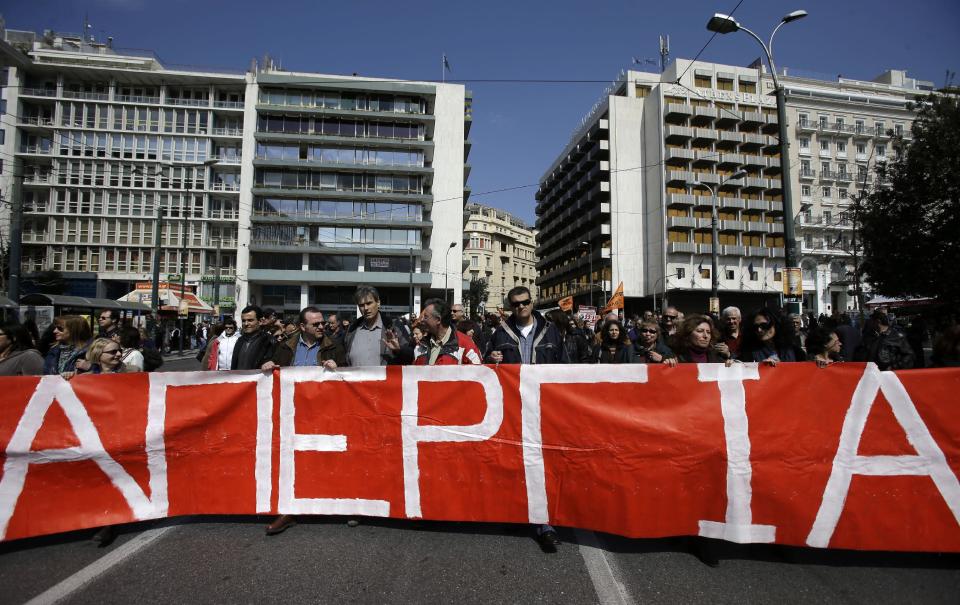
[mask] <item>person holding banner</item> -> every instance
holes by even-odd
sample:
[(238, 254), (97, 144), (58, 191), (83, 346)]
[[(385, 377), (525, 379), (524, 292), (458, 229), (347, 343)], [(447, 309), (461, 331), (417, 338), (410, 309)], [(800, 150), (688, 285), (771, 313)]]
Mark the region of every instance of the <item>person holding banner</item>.
[(15, 322), (9, 322), (0, 327), (0, 376), (12, 376), (39, 375), (43, 374), (44, 360), (33, 346), (33, 340), (27, 328)]
[(712, 346), (718, 335), (712, 320), (707, 315), (694, 314), (684, 319), (674, 334), (671, 347), (675, 353), (679, 363), (724, 363), (729, 366), (733, 361), (724, 357)]
[(120, 345), (111, 338), (97, 338), (90, 346), (85, 356), (90, 369), (83, 373), (98, 374), (104, 374), (134, 372), (142, 370), (124, 364), (122, 360), (123, 351)]
[(244, 370), (259, 369), (272, 358), (275, 345), (272, 335), (260, 328), (264, 314), (260, 307), (250, 305), (241, 311), (242, 332), (233, 349), (230, 370)]
[(53, 324), (53, 336), (56, 344), (47, 353), (44, 364), (44, 375), (59, 374), (68, 379), (73, 377), (80, 364), (80, 369), (89, 369), (84, 358), (91, 343), (92, 337), (92, 331), (89, 324), (81, 317), (74, 315), (55, 317)]
[[(354, 299), (361, 317), (347, 328), (344, 340), (344, 346), (349, 364), (354, 367), (396, 365), (401, 365), (410, 361), (407, 355), (410, 351), (405, 330), (395, 322), (381, 313), (379, 292), (373, 286), (359, 285), (354, 295)], [(396, 335), (396, 348), (392, 347), (393, 342)]]
[(761, 362), (773, 366), (780, 362), (797, 362), (806, 361), (806, 353), (794, 343), (793, 322), (788, 318), (784, 319), (777, 316), (769, 309), (762, 308), (753, 312), (746, 323), (747, 330), (744, 336), (743, 347), (740, 358), (744, 361)]
[(422, 324), (428, 334), (414, 351), (415, 365), (457, 365), (481, 363), (480, 352), (473, 340), (455, 327), (454, 314), (446, 302), (440, 299), (428, 299), (422, 314)]
[(570, 363), (594, 363), (593, 354), (590, 344), (580, 331), (572, 318), (562, 310), (556, 309), (548, 312), (545, 316), (559, 330)]
[(645, 319), (641, 321), (636, 329), (638, 337), (634, 345), (634, 351), (638, 363), (661, 363), (673, 366), (677, 364), (676, 355), (660, 338), (660, 328), (658, 323), (652, 319)]
[[(534, 301), (528, 287), (516, 286), (508, 292), (506, 301), (513, 310), (512, 315), (500, 324), (491, 338), (486, 355), (487, 361), (492, 363), (533, 364), (555, 364), (568, 363), (569, 359), (557, 328), (539, 313), (533, 310)], [(536, 525), (536, 538), (544, 552), (555, 553), (561, 542), (554, 528), (547, 524)]]

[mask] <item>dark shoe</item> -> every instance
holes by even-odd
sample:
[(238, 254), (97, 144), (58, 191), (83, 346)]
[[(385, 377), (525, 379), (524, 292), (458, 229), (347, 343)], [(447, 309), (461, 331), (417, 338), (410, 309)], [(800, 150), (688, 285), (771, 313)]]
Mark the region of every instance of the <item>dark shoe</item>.
[(549, 530), (537, 535), (537, 540), (542, 550), (547, 553), (557, 553), (557, 547), (563, 544), (554, 530)]
[(104, 526), (97, 531), (90, 539), (100, 547), (105, 547), (112, 543), (116, 536), (113, 526)]
[(275, 535), (283, 532), (287, 529), (297, 524), (296, 518), (292, 515), (281, 515), (266, 527), (265, 531), (266, 535)]

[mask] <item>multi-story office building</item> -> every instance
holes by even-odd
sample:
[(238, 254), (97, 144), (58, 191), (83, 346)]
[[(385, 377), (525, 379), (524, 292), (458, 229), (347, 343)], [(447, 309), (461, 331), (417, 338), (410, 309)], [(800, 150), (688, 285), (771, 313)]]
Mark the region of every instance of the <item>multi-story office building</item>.
[[(662, 74), (627, 72), (605, 92), (542, 179), (537, 193), (539, 281), (544, 306), (572, 293), (579, 304), (601, 301), (622, 280), (628, 310), (660, 304), (663, 299), (689, 310), (706, 310), (710, 289), (713, 246), (717, 246), (720, 304), (749, 308), (780, 299), (783, 287), (784, 250), (783, 189), (777, 113), (771, 77), (754, 67), (741, 67), (677, 60)], [(787, 95), (794, 206), (804, 279), (804, 308), (818, 313), (852, 307), (851, 223), (846, 213), (848, 197), (868, 179), (875, 162), (893, 154), (891, 133), (908, 135), (912, 114), (905, 104), (932, 87), (893, 70), (871, 82), (840, 78), (832, 82), (787, 75), (781, 76)], [(711, 217), (714, 200), (718, 211), (718, 238), (713, 243)]]
[(476, 204), (468, 204), (464, 212), (464, 262), (463, 279), (468, 282), (480, 278), (487, 280), (488, 296), (484, 311), (496, 312), (498, 307), (503, 307), (507, 292), (515, 286), (527, 286), (537, 298), (536, 277), (537, 259), (535, 253), (536, 232), (522, 220), (500, 209)]
[[(551, 305), (564, 296), (573, 295), (577, 304), (603, 304), (612, 290), (622, 281), (628, 311), (660, 305), (664, 297), (681, 308), (705, 309), (711, 286), (711, 246), (718, 246), (720, 303), (751, 307), (780, 294), (783, 262), (782, 188), (775, 102), (760, 91), (758, 70), (677, 59), (662, 75), (628, 71), (606, 91), (573, 135), (569, 143), (543, 177), (537, 194), (539, 277), (542, 304)], [(714, 244), (711, 231), (712, 189), (716, 192), (719, 218), (719, 240)]]
[(461, 240), (470, 119), (468, 96), (463, 86), (287, 72), (266, 64), (235, 74), (168, 69), (150, 53), (123, 51), (67, 34), (6, 31), (6, 53), (9, 76), (4, 152), (16, 157), (16, 168), (2, 172), (3, 191), (23, 196), (23, 261), (25, 277), (42, 270), (61, 270), (71, 281), (74, 292), (116, 299), (151, 277), (157, 216), (161, 212), (161, 278), (186, 272), (186, 284), (202, 286), (201, 293), (209, 299), (218, 258), (222, 281), (220, 304), (253, 302), (292, 312), (310, 303), (332, 310), (355, 312), (351, 294), (359, 282), (378, 286), (386, 311), (407, 311), (413, 297), (441, 295), (445, 283), (455, 283), (454, 298), (460, 300)]
[(791, 161), (795, 212), (799, 213), (796, 223), (804, 290), (803, 308), (818, 314), (855, 308), (853, 247), (856, 236), (850, 205), (853, 198), (872, 185), (874, 165), (897, 155), (898, 136), (909, 142), (915, 113), (907, 104), (933, 89), (932, 83), (908, 78), (903, 71), (891, 70), (868, 82), (846, 78), (801, 77), (788, 70), (780, 79), (787, 90), (788, 121), (791, 127)]

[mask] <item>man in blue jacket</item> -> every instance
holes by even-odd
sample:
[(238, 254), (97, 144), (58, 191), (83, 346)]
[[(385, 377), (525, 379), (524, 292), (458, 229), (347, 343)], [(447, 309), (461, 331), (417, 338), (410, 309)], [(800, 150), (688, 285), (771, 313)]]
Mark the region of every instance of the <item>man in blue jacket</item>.
[[(487, 346), (485, 359), (490, 363), (527, 364), (556, 364), (569, 362), (562, 338), (557, 328), (539, 313), (533, 310), (533, 299), (528, 287), (518, 286), (508, 291), (507, 302), (512, 310), (512, 315), (497, 328)], [(536, 538), (544, 552), (554, 553), (561, 542), (556, 532), (552, 526), (545, 524), (536, 526)]]

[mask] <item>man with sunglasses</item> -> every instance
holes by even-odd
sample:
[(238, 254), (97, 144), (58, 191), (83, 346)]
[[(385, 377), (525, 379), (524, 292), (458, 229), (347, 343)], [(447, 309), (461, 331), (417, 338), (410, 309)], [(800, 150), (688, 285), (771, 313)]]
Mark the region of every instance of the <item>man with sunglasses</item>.
[[(322, 367), (328, 371), (346, 365), (346, 357), (343, 347), (324, 332), (325, 323), (322, 312), (314, 306), (308, 306), (301, 310), (298, 320), (299, 330), (278, 345), (274, 351), (273, 358), (260, 368), (265, 371), (271, 371), (277, 367)], [(286, 514), (279, 516), (265, 528), (266, 535), (277, 535), (296, 524), (296, 516)]]
[[(570, 363), (559, 330), (541, 314), (533, 309), (533, 300), (529, 289), (523, 286), (516, 286), (508, 292), (507, 302), (512, 311), (511, 316), (496, 329), (487, 346), (485, 360), (490, 363), (527, 364), (551, 364)], [(536, 538), (544, 552), (553, 553), (561, 543), (560, 539), (552, 526), (544, 524), (536, 526)]]
[(272, 359), (264, 364), (261, 369), (269, 371), (277, 367), (288, 367), (321, 366), (329, 370), (346, 365), (346, 357), (343, 347), (325, 333), (325, 323), (322, 312), (315, 307), (309, 306), (301, 310), (298, 320), (298, 330), (284, 340), (276, 347)]

